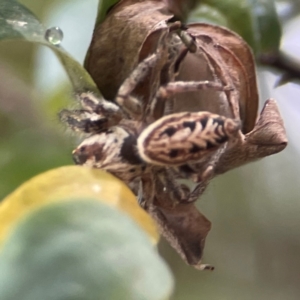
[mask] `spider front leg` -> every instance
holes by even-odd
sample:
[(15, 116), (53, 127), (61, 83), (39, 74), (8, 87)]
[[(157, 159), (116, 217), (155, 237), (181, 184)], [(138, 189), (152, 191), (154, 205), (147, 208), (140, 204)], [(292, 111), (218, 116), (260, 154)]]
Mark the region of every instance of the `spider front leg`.
[(151, 68), (153, 68), (157, 62), (160, 57), (158, 53), (154, 53), (140, 63), (127, 79), (124, 82), (119, 89), (118, 93), (116, 97), (116, 102), (123, 108), (125, 112), (127, 112), (132, 119), (139, 119), (142, 114), (142, 106), (140, 102), (137, 98), (131, 96), (132, 92), (135, 88), (150, 72)]
[(107, 128), (106, 123), (107, 123), (105, 118), (102, 118), (98, 115), (85, 110), (74, 110), (72, 111), (64, 109), (59, 113), (59, 117), (62, 122), (67, 123), (70, 128), (74, 131), (82, 132), (87, 133), (96, 133), (104, 130)]
[(97, 97), (93, 94), (89, 92), (85, 93), (78, 95), (79, 101), (83, 109), (75, 110), (63, 110), (59, 113), (59, 117), (62, 122), (67, 123), (72, 130), (87, 133), (98, 133), (106, 130), (110, 127), (115, 125), (119, 123), (123, 116), (121, 111), (118, 106), (111, 102)]
[(174, 22), (170, 22), (169, 25), (170, 32), (176, 32), (181, 41), (185, 46), (188, 50), (189, 52), (194, 53), (197, 51), (197, 44), (194, 37), (186, 31), (187, 27), (181, 22), (180, 21), (176, 21)]

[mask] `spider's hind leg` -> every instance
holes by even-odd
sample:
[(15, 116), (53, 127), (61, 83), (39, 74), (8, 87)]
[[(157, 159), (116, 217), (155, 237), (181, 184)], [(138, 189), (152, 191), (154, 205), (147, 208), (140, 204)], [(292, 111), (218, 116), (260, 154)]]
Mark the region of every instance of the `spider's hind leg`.
[(151, 104), (150, 111), (150, 116), (155, 116), (157, 108), (163, 103), (167, 101), (170, 97), (180, 93), (193, 92), (209, 89), (222, 92), (225, 91), (232, 90), (232, 87), (224, 86), (221, 82), (210, 81), (204, 80), (206, 81), (178, 81), (170, 82), (165, 85), (160, 87), (156, 94), (156, 95)]
[(214, 166), (210, 164), (205, 170), (202, 175), (200, 180), (199, 175), (198, 178), (198, 182), (194, 188), (193, 190), (188, 193), (186, 193), (186, 197), (181, 199), (180, 202), (183, 203), (191, 203), (196, 202), (205, 191), (210, 181), (213, 177), (214, 171)]
[[(215, 174), (215, 170), (217, 163), (218, 163), (221, 156), (224, 152), (226, 148), (227, 144), (228, 143), (225, 143), (215, 152), (209, 160), (209, 163), (204, 166), (205, 167), (200, 168), (200, 172), (199, 174), (195, 173), (189, 177), (193, 177), (193, 181), (197, 183), (193, 190), (188, 193), (185, 199), (181, 199), (183, 200), (180, 202), (187, 203), (191, 203), (196, 202), (205, 191), (208, 186), (209, 183), (214, 176)], [(196, 165), (196, 170), (197, 168), (197, 163)]]

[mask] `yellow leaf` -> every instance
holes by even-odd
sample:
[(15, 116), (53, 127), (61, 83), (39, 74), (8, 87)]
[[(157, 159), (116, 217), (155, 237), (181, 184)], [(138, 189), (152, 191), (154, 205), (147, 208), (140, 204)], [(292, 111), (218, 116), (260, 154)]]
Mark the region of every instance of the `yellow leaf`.
[(151, 218), (138, 204), (136, 198), (127, 186), (121, 181), (110, 174), (101, 170), (91, 169), (80, 166), (64, 166), (41, 174), (27, 181), (4, 199), (0, 205), (0, 245), (19, 220), (32, 210), (52, 202), (59, 201), (82, 198), (98, 200), (126, 213), (140, 225), (149, 235), (153, 243), (157, 243), (159, 236), (154, 222)]

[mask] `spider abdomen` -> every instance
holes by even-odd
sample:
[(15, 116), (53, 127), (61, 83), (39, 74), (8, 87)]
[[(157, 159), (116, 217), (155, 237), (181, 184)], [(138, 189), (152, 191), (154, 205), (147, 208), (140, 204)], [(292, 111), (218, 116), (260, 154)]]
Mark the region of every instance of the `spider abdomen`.
[(240, 127), (240, 122), (218, 115), (207, 112), (185, 112), (168, 115), (158, 120), (147, 127), (140, 135), (137, 142), (138, 152), (142, 159), (147, 162), (158, 165), (181, 165), (191, 161), (197, 161), (207, 154), (215, 150), (230, 139), (234, 138), (238, 134)]

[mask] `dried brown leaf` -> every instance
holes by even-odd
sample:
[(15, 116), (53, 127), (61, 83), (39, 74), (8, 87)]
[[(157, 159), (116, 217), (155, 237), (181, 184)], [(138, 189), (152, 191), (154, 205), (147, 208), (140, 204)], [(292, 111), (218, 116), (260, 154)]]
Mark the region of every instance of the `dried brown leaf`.
[[(114, 99), (119, 87), (137, 65), (139, 61), (140, 52), (145, 41), (154, 31), (159, 30), (163, 28), (167, 29), (166, 22), (173, 17), (166, 7), (163, 1), (143, 1), (123, 0), (113, 7), (104, 21), (95, 28), (88, 55), (85, 64), (86, 68), (93, 78), (99, 88), (106, 99)], [(147, 56), (156, 49), (158, 40), (152, 40), (153, 44), (148, 42), (147, 46), (143, 47), (144, 56)]]

